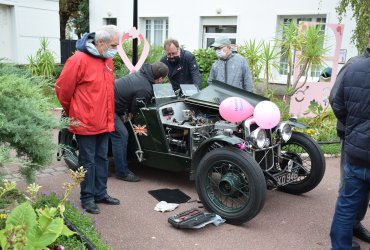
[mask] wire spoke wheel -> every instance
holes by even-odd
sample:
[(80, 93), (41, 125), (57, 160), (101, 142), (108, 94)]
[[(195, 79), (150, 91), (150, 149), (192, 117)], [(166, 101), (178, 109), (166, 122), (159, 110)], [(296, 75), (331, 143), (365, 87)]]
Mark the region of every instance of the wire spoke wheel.
[(233, 224), (240, 224), (250, 220), (257, 215), (262, 208), (264, 204), (266, 193), (266, 185), (263, 173), (256, 161), (249, 155), (245, 152), (235, 148), (229, 147), (214, 149), (206, 154), (200, 162), (197, 169), (196, 180), (197, 192), (206, 209), (215, 213), (226, 219), (227, 222)]
[(291, 139), (287, 143), (283, 144), (281, 148), (282, 154), (283, 159), (281, 165), (281, 169), (285, 169), (286, 165), (290, 162), (295, 166), (299, 166), (298, 174), (298, 178), (293, 182), (285, 186), (280, 187), (279, 189), (285, 192), (295, 194), (299, 194), (304, 193), (310, 191), (316, 187), (321, 181), (324, 175), (326, 166), (324, 157), (322, 152), (319, 146), (313, 139), (306, 135), (301, 133), (293, 132)]

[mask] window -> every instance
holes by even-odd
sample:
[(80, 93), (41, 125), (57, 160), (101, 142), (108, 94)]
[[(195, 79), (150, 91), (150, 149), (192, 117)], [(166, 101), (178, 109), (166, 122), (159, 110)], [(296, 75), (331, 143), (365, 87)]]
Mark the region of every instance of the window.
[(203, 48), (209, 48), (211, 44), (213, 44), (216, 38), (220, 36), (225, 36), (229, 38), (231, 42), (232, 46), (236, 44), (236, 40), (237, 26), (235, 25), (211, 25), (207, 26), (203, 26)]
[(151, 45), (158, 46), (162, 46), (165, 40), (168, 36), (168, 19), (166, 18), (152, 18), (148, 19), (146, 18), (144, 19), (143, 19), (145, 27), (145, 36)]
[[(290, 22), (295, 22), (298, 24), (301, 22), (313, 22), (326, 23), (326, 19), (325, 15), (318, 15), (314, 16), (297, 16), (281, 17), (281, 22), (285, 25), (289, 25)], [(287, 75), (288, 73), (288, 60), (287, 56), (282, 55), (280, 58), (280, 68), (279, 73), (282, 75)], [(308, 75), (312, 77), (319, 77), (321, 73), (322, 69), (319, 65), (312, 65), (312, 67)], [(325, 25), (321, 25), (321, 28), (322, 32), (325, 32)], [(295, 50), (293, 53), (293, 59), (294, 61), (295, 54)], [(284, 39), (284, 34), (282, 34), (282, 39)], [(285, 50), (281, 47), (281, 51)], [(293, 71), (292, 70), (291, 75), (293, 75)]]
[(107, 25), (117, 25), (117, 18), (104, 18), (104, 24)]

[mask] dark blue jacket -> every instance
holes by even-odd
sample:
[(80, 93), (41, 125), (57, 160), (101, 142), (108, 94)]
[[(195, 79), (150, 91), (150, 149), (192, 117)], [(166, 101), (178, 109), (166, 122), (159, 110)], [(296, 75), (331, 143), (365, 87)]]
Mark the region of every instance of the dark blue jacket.
[(356, 63), (351, 64), (344, 75), (342, 83), (339, 87), (332, 104), (333, 111), (340, 122), (342, 122), (345, 127), (345, 141), (344, 148), (346, 155), (346, 160), (351, 164), (370, 168), (370, 58), (366, 58)]
[(201, 75), (199, 71), (198, 66), (196, 62), (195, 57), (191, 52), (181, 49), (180, 55), (180, 59), (178, 63), (172, 63), (167, 60), (167, 56), (163, 56), (160, 61), (164, 63), (168, 66), (169, 70), (168, 76), (174, 91), (178, 90), (180, 88), (180, 84), (194, 84), (199, 90), (201, 87), (201, 81), (202, 83)]
[(149, 104), (151, 100), (154, 95), (153, 89), (154, 79), (153, 73), (150, 64), (144, 64), (138, 72), (131, 74), (125, 76), (119, 79), (115, 80), (114, 89), (115, 107), (115, 111), (118, 115), (122, 115), (131, 113), (134, 115), (139, 109), (140, 104), (136, 102), (136, 98), (144, 98), (146, 103)]
[[(330, 93), (329, 100), (330, 104), (333, 105), (334, 98), (340, 85), (342, 84), (344, 74), (345, 74), (348, 67), (350, 65), (357, 62), (370, 57), (370, 48), (367, 48), (364, 54), (350, 58), (346, 64), (342, 67), (338, 74), (335, 82), (332, 88)], [(337, 125), (337, 135), (342, 139), (344, 139), (345, 128), (343, 124), (338, 120)]]

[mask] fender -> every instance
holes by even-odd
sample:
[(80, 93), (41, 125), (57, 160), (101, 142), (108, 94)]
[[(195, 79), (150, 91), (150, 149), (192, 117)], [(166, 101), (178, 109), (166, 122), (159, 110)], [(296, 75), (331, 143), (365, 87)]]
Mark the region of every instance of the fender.
[(190, 180), (194, 180), (195, 178), (195, 174), (196, 168), (201, 159), (208, 151), (209, 146), (214, 143), (218, 142), (223, 145), (226, 144), (232, 146), (246, 142), (244, 140), (236, 136), (232, 135), (231, 136), (225, 135), (218, 135), (214, 137), (213, 137), (202, 142), (201, 144), (193, 155), (191, 164), (190, 175)]
[(301, 123), (297, 121), (297, 118), (293, 117), (291, 117), (290, 119), (289, 117), (288, 124), (294, 127), (304, 129), (309, 128), (309, 126), (305, 124)]

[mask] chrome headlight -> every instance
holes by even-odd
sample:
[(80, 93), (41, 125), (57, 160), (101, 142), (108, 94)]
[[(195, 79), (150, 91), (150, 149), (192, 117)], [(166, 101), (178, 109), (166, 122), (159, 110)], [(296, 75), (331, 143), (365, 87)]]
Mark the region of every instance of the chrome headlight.
[(250, 135), (252, 139), (254, 145), (259, 148), (261, 149), (265, 146), (266, 140), (266, 133), (264, 129), (258, 128), (253, 131), (252, 131)]
[(284, 122), (282, 122), (278, 127), (278, 131), (283, 141), (286, 142), (291, 138), (292, 134), (292, 128), (288, 123)]

